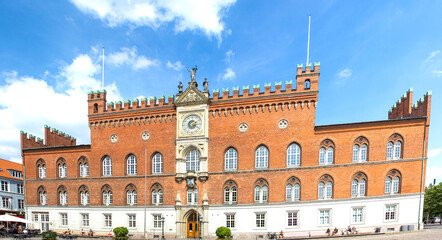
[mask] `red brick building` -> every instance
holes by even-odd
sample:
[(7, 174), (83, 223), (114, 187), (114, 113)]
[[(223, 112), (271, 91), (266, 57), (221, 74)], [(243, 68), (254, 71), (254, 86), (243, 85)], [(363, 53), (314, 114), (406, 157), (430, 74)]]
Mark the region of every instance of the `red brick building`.
[(354, 226), (363, 231), (371, 231), (376, 227), (383, 231), (399, 230), (402, 225), (417, 227), (422, 208), (419, 204), (421, 188), (423, 184), (430, 116), (431, 92), (413, 104), (413, 93), (411, 89), (389, 110), (388, 120), (319, 126), (315, 126), (315, 114), (318, 102), (319, 64), (314, 63), (314, 67), (298, 65), (296, 82), (287, 82), (283, 88), (282, 83), (266, 84), (262, 93), (259, 86), (237, 88), (212, 91), (210, 96), (207, 80), (203, 83), (204, 90), (200, 91), (194, 76), (185, 90), (180, 86), (177, 96), (163, 97), (113, 103), (106, 100), (106, 91), (89, 92), (88, 97), (88, 111), (91, 140), (91, 145), (76, 145), (76, 139), (45, 125), (45, 141), (21, 132), (23, 159), (26, 170), (26, 196), (29, 215), (43, 227), (58, 230), (70, 228), (76, 230), (91, 228), (98, 232), (107, 232), (114, 227), (126, 225), (131, 233), (142, 234), (144, 230), (150, 237), (161, 234), (163, 221), (166, 235), (180, 237), (213, 236), (217, 226), (229, 226), (234, 236), (245, 238), (283, 230), (287, 236), (324, 233), (327, 228)]

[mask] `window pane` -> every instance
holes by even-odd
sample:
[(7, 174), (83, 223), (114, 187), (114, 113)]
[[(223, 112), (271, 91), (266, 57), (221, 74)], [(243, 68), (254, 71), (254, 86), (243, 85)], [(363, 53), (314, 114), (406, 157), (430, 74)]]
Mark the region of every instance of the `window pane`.
[(395, 177), (393, 180), (393, 193), (398, 193), (399, 191), (399, 177)]
[(300, 186), (299, 184), (295, 184), (294, 187), (294, 200), (299, 200), (300, 198)]
[(332, 198), (332, 182), (328, 182), (326, 185), (327, 194), (327, 198)]
[(292, 201), (292, 186), (291, 184), (287, 184), (286, 189), (286, 200), (288, 201)]
[(325, 150), (326, 149), (322, 148), (320, 150), (319, 160), (319, 164), (325, 164)]
[(229, 203), (230, 199), (230, 189), (226, 187), (224, 190), (224, 201), (225, 203)]
[(326, 163), (328, 164), (332, 164), (333, 162), (333, 147), (329, 147), (327, 150), (327, 156)]
[(258, 168), (267, 168), (268, 166), (268, 150), (265, 146), (261, 146), (257, 149), (255, 157), (255, 167)]
[(400, 143), (399, 141), (395, 143), (394, 148), (394, 158), (397, 159), (401, 158), (401, 141)]
[(232, 200), (230, 200), (234, 203), (238, 202), (237, 201), (237, 191), (236, 187), (232, 187), (231, 191), (232, 195)]
[(152, 161), (153, 163), (153, 173), (163, 173), (163, 159), (161, 154), (160, 153), (156, 153), (158, 154), (155, 154)]
[(237, 152), (234, 148), (230, 148), (225, 154), (225, 169), (228, 170), (236, 170), (237, 168)]
[(392, 142), (388, 142), (387, 147), (387, 159), (392, 159), (393, 157), (393, 152), (392, 154), (393, 150), (393, 144)]
[(353, 197), (357, 196), (357, 187), (358, 183), (357, 180), (353, 180), (351, 186), (351, 196)]
[(260, 188), (261, 187), (257, 186), (255, 188), (255, 201), (259, 202), (260, 200)]
[(322, 182), (318, 184), (318, 199), (324, 199), (324, 183)]
[(354, 145), (353, 150), (353, 162), (358, 162), (359, 160), (359, 147), (358, 145)]
[(389, 177), (387, 177), (385, 181), (385, 192), (386, 194), (390, 194), (391, 192), (391, 178)]
[(186, 155), (186, 171), (192, 170), (196, 171), (200, 171), (199, 166), (200, 158), (199, 153), (196, 149), (189, 151)]
[(365, 196), (366, 183), (365, 179), (362, 179), (359, 184), (359, 195), (361, 196)]
[(299, 166), (300, 164), (300, 149), (299, 145), (295, 144), (291, 144), (287, 150), (287, 166), (291, 167), (292, 166)]
[(267, 186), (263, 186), (262, 189), (262, 199), (263, 201), (267, 201), (268, 199), (268, 188)]
[(134, 155), (130, 155), (127, 160), (127, 174), (130, 175), (136, 175), (137, 173), (137, 161), (135, 156)]
[(367, 145), (365, 144), (363, 144), (361, 148), (361, 159), (359, 159), (363, 162), (367, 161)]

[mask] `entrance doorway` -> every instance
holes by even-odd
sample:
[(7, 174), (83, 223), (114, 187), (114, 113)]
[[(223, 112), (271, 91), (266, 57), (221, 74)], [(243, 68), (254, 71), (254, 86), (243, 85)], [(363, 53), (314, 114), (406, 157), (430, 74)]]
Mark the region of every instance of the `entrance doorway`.
[(187, 237), (190, 238), (196, 238), (200, 236), (200, 230), (199, 223), (197, 218), (197, 214), (194, 212), (190, 214), (187, 220)]

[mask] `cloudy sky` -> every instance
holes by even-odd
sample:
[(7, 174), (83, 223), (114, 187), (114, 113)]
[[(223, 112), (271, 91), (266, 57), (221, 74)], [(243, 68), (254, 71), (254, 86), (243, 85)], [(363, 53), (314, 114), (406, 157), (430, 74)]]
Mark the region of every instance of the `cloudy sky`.
[(386, 119), (389, 108), (410, 88), (414, 88), (415, 101), (429, 90), (433, 91), (427, 179), (442, 181), (442, 101), (440, 97), (442, 90), (442, 16), (442, 1), (369, 1), (288, 1), (216, 0), (112, 1), (108, 0), (18, 1), (0, 1), (0, 158), (20, 162), (19, 130), (42, 137), (45, 123), (78, 138), (79, 144), (87, 144), (90, 140), (87, 123), (86, 92), (101, 88), (101, 49), (105, 47), (105, 87), (111, 100), (119, 100), (175, 94), (179, 81), (187, 82), (190, 76), (186, 69), (198, 64), (197, 81), (208, 77), (210, 89), (218, 89), (291, 80), (295, 78), (297, 64), (306, 63), (308, 15), (312, 15), (311, 45), (310, 58), (311, 62), (321, 62), (320, 90), (316, 125), (366, 121)]

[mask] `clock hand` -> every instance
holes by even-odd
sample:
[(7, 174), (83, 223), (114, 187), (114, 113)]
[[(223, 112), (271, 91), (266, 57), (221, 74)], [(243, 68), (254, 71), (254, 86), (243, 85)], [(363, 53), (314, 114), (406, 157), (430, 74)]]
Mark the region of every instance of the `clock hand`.
[(194, 126), (198, 123), (194, 122), (193, 122), (189, 125)]

